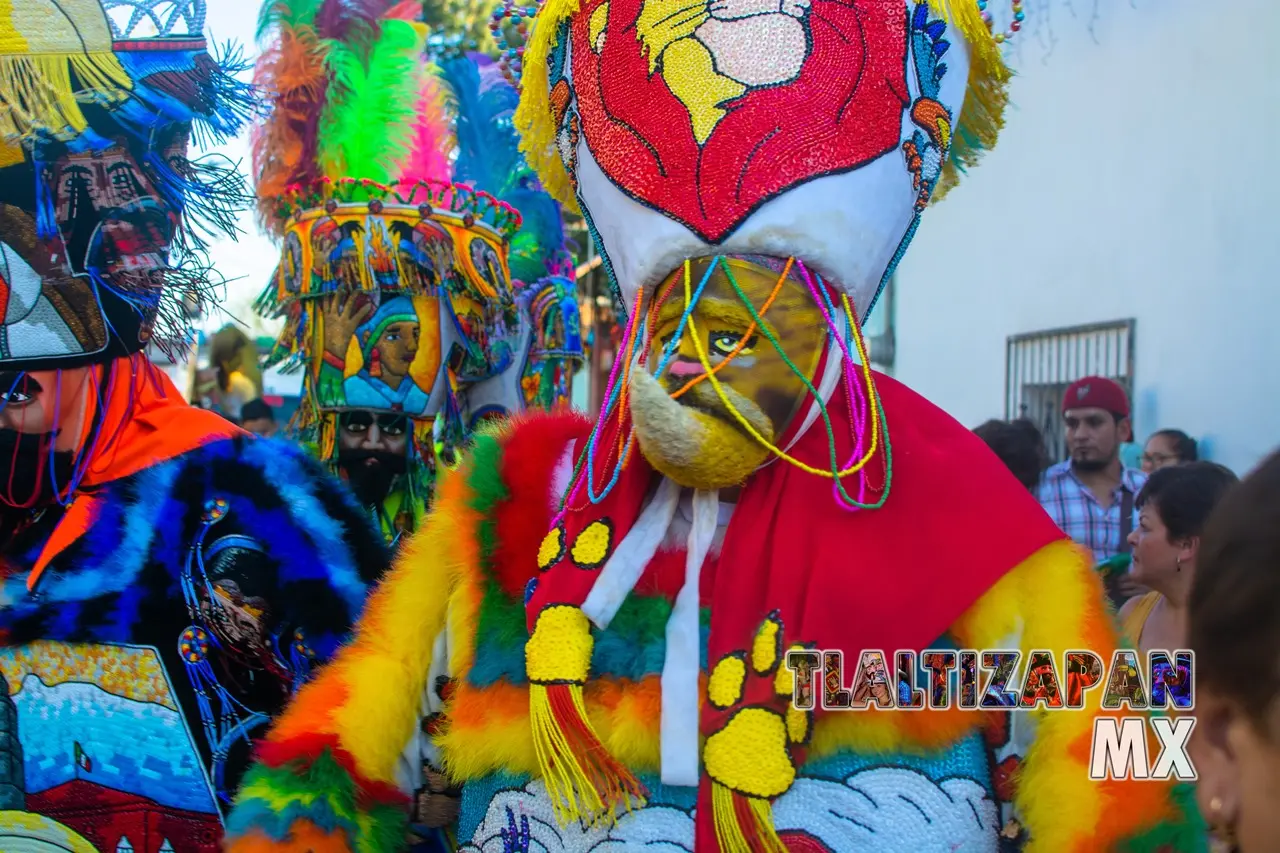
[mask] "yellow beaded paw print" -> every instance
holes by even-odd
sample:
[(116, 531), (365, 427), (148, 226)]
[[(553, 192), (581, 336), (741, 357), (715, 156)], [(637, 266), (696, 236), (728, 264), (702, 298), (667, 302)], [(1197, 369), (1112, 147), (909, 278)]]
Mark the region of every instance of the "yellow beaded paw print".
[(752, 797), (769, 799), (785, 793), (794, 781), (796, 772), (791, 748), (807, 743), (812, 729), (812, 712), (795, 709), (792, 699), (794, 674), (783, 665), (783, 625), (777, 612), (769, 616), (755, 634), (750, 651), (730, 653), (715, 663), (708, 680), (708, 698), (713, 714), (722, 714), (725, 720), (706, 741), (703, 755), (706, 771), (713, 780), (734, 791)]

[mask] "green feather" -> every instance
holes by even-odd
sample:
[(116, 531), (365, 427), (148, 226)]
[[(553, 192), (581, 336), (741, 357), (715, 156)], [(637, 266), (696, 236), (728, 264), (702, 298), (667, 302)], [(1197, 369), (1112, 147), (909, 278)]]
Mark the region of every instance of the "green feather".
[(326, 42), (326, 64), (332, 76), (329, 99), (321, 119), (319, 157), (322, 173), (331, 178), (367, 179), (386, 184), (392, 179), (398, 163), (405, 155), (413, 133), (422, 78), (424, 39), (422, 32), (411, 23), (394, 18), (381, 21), (380, 33), (366, 58), (356, 47), (335, 41)]
[(282, 28), (294, 30), (312, 25), (323, 0), (271, 0), (262, 6), (259, 16), (256, 34), (257, 41), (262, 42), (271, 29)]

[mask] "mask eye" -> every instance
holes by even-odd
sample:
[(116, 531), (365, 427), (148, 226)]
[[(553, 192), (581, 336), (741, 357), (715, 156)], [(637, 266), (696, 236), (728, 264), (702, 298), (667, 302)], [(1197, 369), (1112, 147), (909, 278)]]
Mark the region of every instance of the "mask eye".
[[(742, 340), (742, 335), (734, 332), (717, 331), (710, 334), (710, 354), (725, 357), (732, 353)], [(759, 336), (752, 335), (738, 350), (738, 355), (751, 355)]]

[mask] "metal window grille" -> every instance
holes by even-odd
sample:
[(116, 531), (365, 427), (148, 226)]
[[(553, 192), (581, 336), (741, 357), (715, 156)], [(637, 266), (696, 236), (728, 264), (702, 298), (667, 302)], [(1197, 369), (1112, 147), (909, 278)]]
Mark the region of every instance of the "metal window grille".
[(1066, 459), (1067, 453), (1060, 407), (1063, 395), (1072, 382), (1086, 376), (1102, 376), (1120, 383), (1132, 400), (1136, 321), (1129, 319), (1042, 331), (1011, 336), (1007, 340), (1006, 381), (1006, 418), (1027, 418), (1036, 424), (1043, 433), (1049, 458), (1055, 462)]

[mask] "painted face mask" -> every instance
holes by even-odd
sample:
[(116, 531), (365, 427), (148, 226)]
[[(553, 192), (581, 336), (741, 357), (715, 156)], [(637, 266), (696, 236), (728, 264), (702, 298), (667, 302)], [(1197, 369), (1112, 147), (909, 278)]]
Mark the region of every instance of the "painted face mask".
[(253, 107), (253, 90), (236, 80), (237, 62), (216, 60), (198, 34), (203, 21), (203, 4), (185, 4), (146, 32), (139, 3), (133, 15), (110, 15), (120, 3), (79, 0), (52, 4), (31, 0), (11, 0), (0, 15), (0, 375), (0, 505), (22, 508), (45, 507), (67, 500), (77, 489), (135, 469), (144, 461), (102, 451), (147, 413), (160, 410), (154, 374), (143, 351), (151, 345), (174, 361), (189, 347), (191, 319), (222, 284), (203, 255), (207, 237), (234, 230), (234, 215), (249, 199), (237, 166), (219, 156), (188, 157), (190, 138), (215, 144), (236, 133)]
[(803, 283), (792, 274), (793, 266), (764, 259), (713, 258), (696, 260), (671, 275), (656, 292), (654, 304), (646, 309), (652, 325), (652, 342), (646, 354), (646, 370), (633, 372), (631, 409), (641, 450), (655, 467), (682, 484), (700, 488), (719, 488), (739, 484), (768, 458), (770, 445), (780, 441), (798, 412), (815, 375), (828, 338), (823, 317)]

